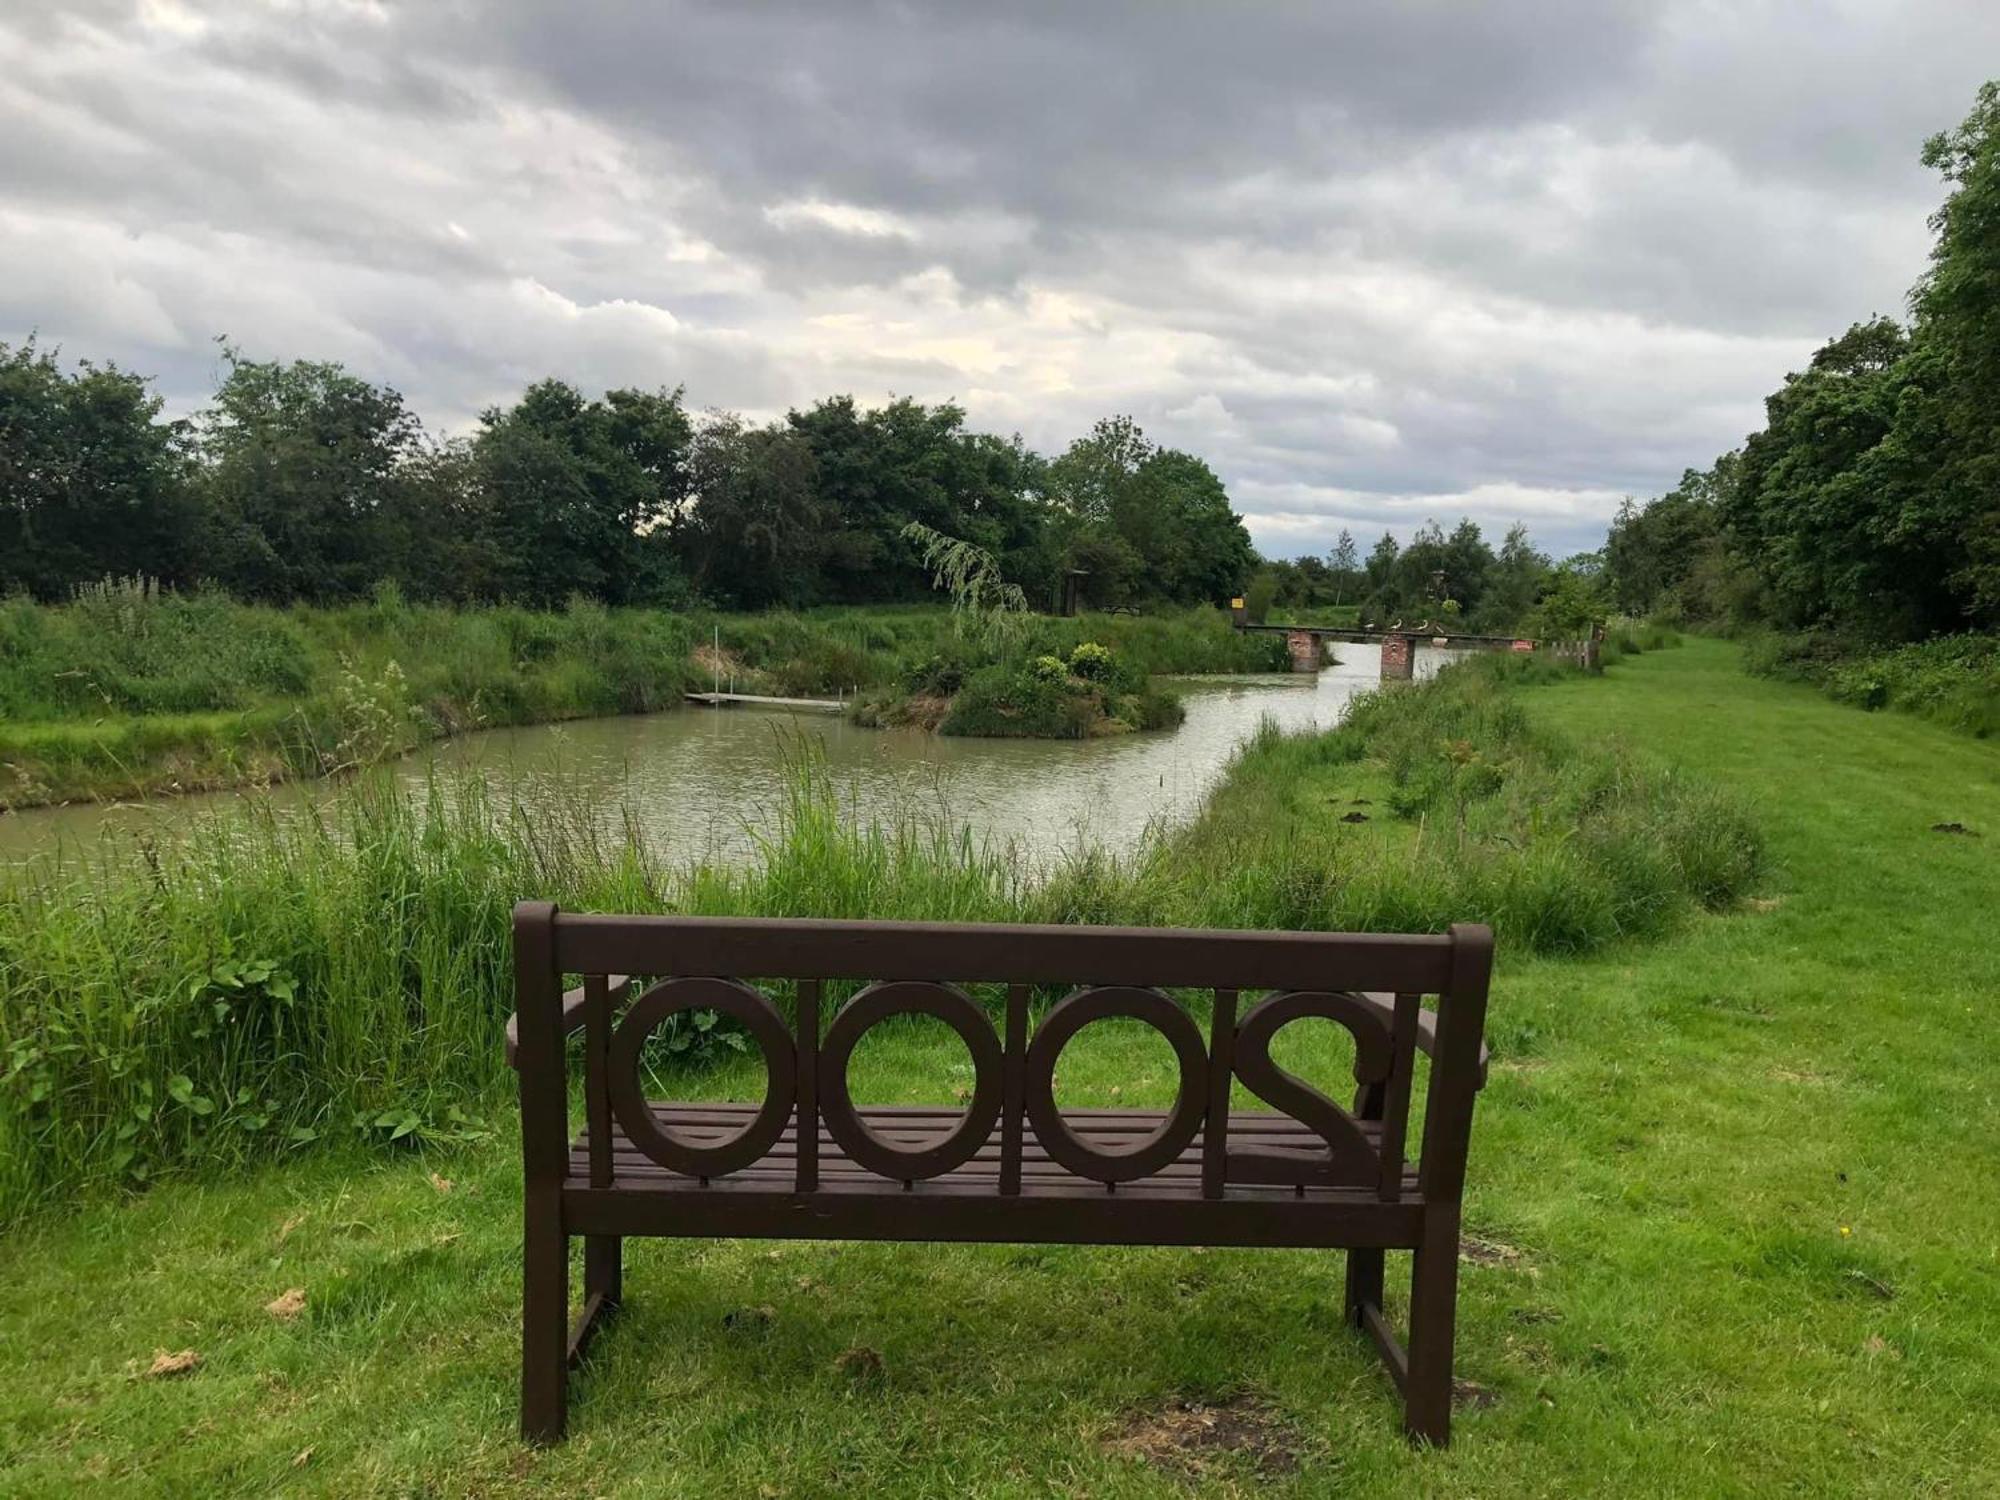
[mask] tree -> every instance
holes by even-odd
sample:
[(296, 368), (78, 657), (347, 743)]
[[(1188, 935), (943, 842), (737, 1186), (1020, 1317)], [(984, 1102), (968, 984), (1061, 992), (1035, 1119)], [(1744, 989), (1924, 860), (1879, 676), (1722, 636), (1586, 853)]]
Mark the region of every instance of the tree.
[(825, 513), (815, 492), (815, 454), (805, 438), (785, 423), (753, 428), (732, 414), (711, 413), (696, 433), (689, 457), (690, 502), (676, 526), (675, 542), (697, 589), (705, 596), (730, 607), (750, 609), (811, 603), (819, 584), (827, 528)]
[(1736, 455), (1729, 453), (1708, 470), (1687, 470), (1678, 487), (1642, 508), (1628, 497), (1613, 520), (1604, 549), (1606, 584), (1613, 605), (1622, 612), (1639, 617), (1675, 603), (1708, 544), (1721, 527), (1721, 497), (1735, 481)]
[(1329, 559), (1333, 600), (1336, 605), (1341, 603), (1346, 594), (1356, 588), (1361, 579), (1358, 549), (1350, 530), (1342, 527)]
[(223, 583), (242, 596), (278, 601), (297, 599), (328, 601), (363, 597), (389, 571), (380, 521), (401, 464), (419, 445), (422, 429), (397, 392), (350, 375), (337, 363), (251, 361), (224, 343), (225, 375), (212, 404), (198, 419), (209, 514), (211, 566)]
[(1443, 614), (1445, 601), (1452, 598), (1447, 569), (1450, 557), (1443, 528), (1433, 519), (1420, 526), (1407, 545), (1396, 554), (1385, 584), (1376, 586), (1370, 600), (1370, 610), (1386, 622), (1416, 623)]
[(1903, 466), (1906, 485), (1928, 439), (1938, 467), (1927, 479), (1929, 524), (1951, 526), (1959, 543), (1948, 583), (1966, 618), (1985, 625), (2000, 623), (2000, 83), (1988, 82), (1979, 89), (1973, 109), (1955, 130), (1934, 135), (1923, 147), (1922, 162), (1940, 173), (1952, 189), (1930, 221), (1936, 236), (1929, 268), (1912, 295), (1918, 338), (1929, 366), (1922, 374), (1923, 395), (1908, 400), (1891, 460)]
[(1110, 606), (1148, 597), (1185, 602), (1225, 600), (1241, 589), (1255, 559), (1249, 538), (1219, 478), (1202, 460), (1180, 451), (1156, 449), (1130, 417), (1104, 418), (1047, 467), (1045, 482), (1067, 566), (1090, 572), (1084, 591), (1092, 601)]
[(1368, 596), (1363, 609), (1364, 620), (1390, 624), (1397, 612), (1393, 607), (1393, 591), (1400, 555), (1400, 548), (1393, 535), (1385, 531), (1371, 550), (1365, 566), (1365, 584)]
[(1248, 622), (1258, 624), (1265, 623), (1279, 590), (1277, 572), (1268, 565), (1257, 571), (1250, 581), (1245, 594), (1245, 614)]
[[(1884, 320), (1874, 320), (1829, 343), (1766, 402), (1767, 426), (1747, 440), (1722, 513), (1740, 551), (1765, 579), (1781, 624), (1805, 626), (1840, 620), (1870, 636), (1913, 636), (1948, 626), (1957, 611), (1948, 583), (1961, 552), (1962, 518), (1953, 517), (1937, 482), (1934, 398), (1948, 376), (1935, 350), (1913, 356), (1908, 342)], [(1906, 429), (1901, 441), (1886, 443), (1900, 421)]]
[(1050, 463), (1047, 480), (1050, 497), (1059, 509), (1076, 522), (1086, 526), (1111, 526), (1119, 497), (1155, 450), (1129, 415), (1098, 420), (1088, 436), (1075, 440), (1062, 456)]
[(964, 410), (949, 402), (931, 408), (903, 397), (873, 411), (861, 411), (851, 396), (842, 395), (788, 415), (787, 424), (806, 441), (814, 456), (817, 494), (829, 529), (824, 541), (822, 590), (826, 598), (845, 600), (923, 597), (929, 587), (917, 551), (903, 533), (912, 521), (1010, 555), (1028, 571), (1045, 575), (1049, 566), (1018, 555), (1034, 541), (1039, 521), (1025, 493), (1031, 467), (1022, 444), (964, 430)]
[(546, 607), (577, 593), (615, 603), (637, 602), (657, 593), (663, 549), (650, 534), (676, 517), (687, 493), (692, 427), (678, 390), (617, 390), (594, 402), (563, 381), (545, 380), (529, 388), (512, 408), (487, 410), (473, 448), (479, 482), (487, 492), (487, 520), (501, 590), (507, 597)]
[(1521, 632), (1549, 577), (1550, 565), (1546, 556), (1533, 546), (1524, 524), (1518, 522), (1510, 527), (1492, 567), (1476, 620), (1481, 629), (1497, 633)]
[(1606, 607), (1592, 563), (1595, 554), (1578, 554), (1557, 566), (1549, 576), (1541, 598), (1527, 622), (1530, 633), (1542, 640), (1574, 640), (1587, 635), (1606, 615)]
[(1469, 618), (1480, 608), (1495, 561), (1492, 549), (1484, 542), (1479, 526), (1469, 518), (1463, 518), (1444, 545), (1443, 565), (1445, 598), (1456, 602), (1462, 615)]
[(1220, 478), (1199, 457), (1165, 448), (1150, 454), (1124, 489), (1114, 510), (1114, 525), (1141, 558), (1152, 593), (1171, 601), (1222, 603), (1240, 591), (1256, 557), (1247, 531), (1233, 508)]
[(479, 459), (471, 441), (458, 440), (424, 445), (402, 462), (379, 519), (389, 576), (409, 598), (442, 600), (460, 604), (490, 601), (504, 597), (510, 583), (492, 512), (492, 491), (482, 480)]
[(171, 584), (190, 580), (196, 562), (198, 513), (186, 482), (185, 425), (160, 420), (161, 403), (141, 378), (107, 365), (82, 364), (65, 374), (53, 353), (38, 349), (32, 339), (15, 349), (0, 343), (0, 596), (18, 589), (48, 601), (66, 597), (77, 584), (110, 576), (147, 575)]
[(993, 555), (977, 545), (940, 532), (914, 520), (904, 528), (903, 539), (919, 548), (925, 565), (931, 570), (933, 587), (950, 592), (958, 632), (976, 631), (996, 650), (1016, 631), (1028, 610), (1027, 597), (1019, 585), (1005, 580)]

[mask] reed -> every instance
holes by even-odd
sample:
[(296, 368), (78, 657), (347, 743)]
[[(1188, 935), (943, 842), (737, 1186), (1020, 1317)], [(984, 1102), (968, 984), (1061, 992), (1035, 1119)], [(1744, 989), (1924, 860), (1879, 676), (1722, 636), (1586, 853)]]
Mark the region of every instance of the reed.
[[(387, 586), (368, 604), (333, 608), (249, 606), (219, 594), (171, 595), (136, 579), (91, 588), (63, 607), (0, 600), (0, 808), (253, 785), (349, 769), (464, 730), (663, 710), (723, 674), (740, 690), (790, 696), (827, 696), (906, 683), (925, 663), (957, 657), (968, 671), (993, 661), (990, 650), (963, 637), (943, 605), (841, 607), (748, 615), (610, 608), (581, 599), (558, 611), (413, 605)], [(1081, 642), (1104, 642), (1140, 675), (1266, 669), (1281, 665), (1271, 638), (1238, 635), (1220, 610), (1197, 608), (1156, 615), (1027, 620), (1008, 651), (1068, 656)]]
[(501, 1035), (509, 1005), (508, 911), (529, 894), (583, 910), (1437, 931), (1454, 920), (1490, 920), (1508, 951), (1576, 952), (1663, 929), (1683, 910), (1732, 902), (1761, 870), (1762, 839), (1741, 806), (1712, 786), (1624, 751), (1579, 745), (1535, 729), (1504, 670), (1469, 668), (1364, 700), (1333, 734), (1261, 734), (1243, 749), (1201, 817), (1122, 858), (1086, 851), (1049, 870), (917, 806), (866, 821), (805, 743), (751, 862), (674, 867), (559, 792), (529, 808), (468, 775), (402, 791), (386, 776), (363, 775), (316, 802), (274, 793), (166, 836), (109, 835), (89, 850), (66, 848), (0, 875), (0, 1220), (90, 1184), (142, 1183), (159, 1172), (310, 1148), (333, 1137), (409, 1143), (477, 1137), (506, 1117)]

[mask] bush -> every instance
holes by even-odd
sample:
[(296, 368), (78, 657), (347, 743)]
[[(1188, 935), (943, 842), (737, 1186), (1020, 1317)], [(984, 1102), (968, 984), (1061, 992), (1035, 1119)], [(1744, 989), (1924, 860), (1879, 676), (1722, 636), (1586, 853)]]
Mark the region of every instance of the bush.
[(1087, 681), (1104, 682), (1113, 678), (1115, 670), (1114, 655), (1107, 647), (1091, 642), (1084, 642), (1075, 647), (1069, 658), (1069, 672)]
[(1098, 712), (1095, 698), (1070, 691), (1066, 680), (1051, 681), (1027, 667), (1000, 664), (977, 670), (965, 680), (939, 730), (946, 735), (975, 737), (1085, 738)]
[[(939, 728), (946, 735), (993, 737), (1076, 738), (1171, 727), (1184, 721), (1185, 710), (1177, 694), (1152, 679), (1133, 662), (1097, 643), (1085, 642), (1074, 645), (1067, 660), (1048, 652), (1019, 663), (999, 663), (978, 670), (966, 678)], [(877, 708), (872, 717), (884, 720), (896, 717), (892, 709)]]
[(1148, 684), (1139, 694), (1127, 696), (1118, 716), (1140, 731), (1176, 727), (1186, 720), (1186, 707), (1178, 694), (1154, 684)]
[(911, 693), (925, 696), (948, 697), (958, 692), (965, 682), (969, 668), (963, 655), (940, 653), (930, 656), (908, 668), (904, 674), (904, 682)]
[(1828, 631), (1759, 635), (1745, 641), (1745, 666), (1754, 673), (1815, 684), (1839, 701), (1868, 710), (1895, 709), (1910, 712), (1982, 739), (2000, 732), (2000, 635), (1963, 634), (1892, 648), (1870, 648)]

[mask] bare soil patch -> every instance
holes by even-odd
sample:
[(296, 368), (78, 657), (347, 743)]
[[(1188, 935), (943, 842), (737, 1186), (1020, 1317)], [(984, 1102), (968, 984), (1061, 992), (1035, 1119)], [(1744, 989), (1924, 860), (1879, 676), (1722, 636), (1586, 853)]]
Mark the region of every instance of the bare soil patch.
[(1278, 1411), (1252, 1397), (1240, 1397), (1218, 1404), (1179, 1400), (1129, 1414), (1102, 1446), (1116, 1456), (1138, 1461), (1189, 1480), (1206, 1477), (1220, 1462), (1246, 1463), (1263, 1477), (1290, 1474), (1299, 1469), (1301, 1454), (1297, 1433)]
[(1497, 1241), (1465, 1235), (1461, 1239), (1459, 1250), (1461, 1260), (1474, 1265), (1511, 1267), (1520, 1264), (1525, 1256), (1519, 1248)]

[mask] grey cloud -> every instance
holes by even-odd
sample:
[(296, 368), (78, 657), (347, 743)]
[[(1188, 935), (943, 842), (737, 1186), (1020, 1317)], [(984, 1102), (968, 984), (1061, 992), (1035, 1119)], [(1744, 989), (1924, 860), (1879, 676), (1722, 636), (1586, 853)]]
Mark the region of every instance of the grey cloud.
[(1960, 116), (2000, 42), (2000, 8), (1970, 0), (1850, 5), (1807, 27), (1790, 6), (1589, 0), (1354, 8), (1306, 4), (627, 3), (613, 6), (301, 4), (283, 11), (90, 0), (0, 18), (0, 340), (30, 332), (156, 373), (178, 410), (198, 405), (214, 374), (213, 334), (228, 331), (254, 354), (335, 358), (402, 389), (434, 425), (459, 426), (533, 377), (688, 387), (692, 401), (769, 414), (836, 390), (964, 400), (975, 420), (1053, 448), (1113, 409), (1210, 458), (1272, 550), (1322, 549), (1337, 532), (1470, 514), (1497, 531), (1513, 507), (1557, 551), (1587, 544), (1620, 494), (1656, 492), (1754, 426), (1760, 398), (1821, 339), (1899, 300), (1923, 264), (1925, 213), (1940, 190), (1915, 161), (1920, 138)]

